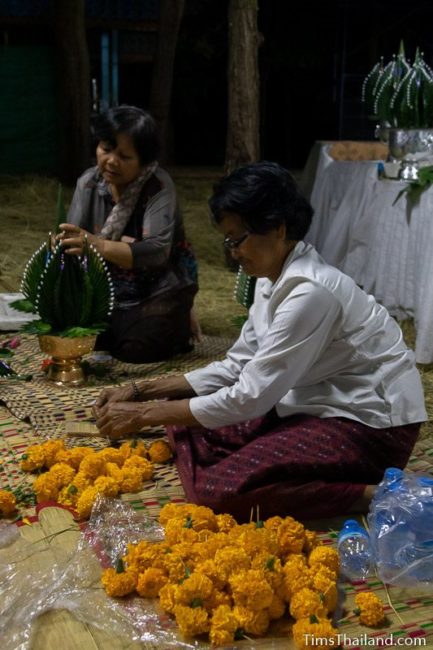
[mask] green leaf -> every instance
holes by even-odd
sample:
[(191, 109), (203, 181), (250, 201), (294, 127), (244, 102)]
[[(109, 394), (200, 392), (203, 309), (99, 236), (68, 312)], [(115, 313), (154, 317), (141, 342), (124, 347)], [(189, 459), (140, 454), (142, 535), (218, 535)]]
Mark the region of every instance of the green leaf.
[(116, 573), (121, 573), (125, 572), (125, 568), (123, 560), (120, 558), (116, 560), (115, 567)]
[(33, 303), (31, 302), (27, 299), (21, 299), (11, 302), (10, 305), (11, 307), (19, 311), (22, 311), (28, 313), (37, 313), (37, 311)]
[(105, 329), (103, 326), (99, 327), (85, 327), (73, 326), (75, 327), (70, 327), (60, 331), (57, 335), (67, 338), (73, 338), (97, 335)]
[(0, 348), (0, 358), (9, 358), (13, 356), (14, 356), (14, 352), (8, 348)]
[(21, 331), (31, 334), (42, 335), (51, 333), (52, 329), (51, 325), (41, 320), (36, 320), (25, 324), (21, 329)]
[(186, 518), (185, 522), (183, 526), (183, 527), (191, 529), (193, 526), (193, 521), (191, 516), (189, 514)]
[(192, 600), (190, 603), (190, 607), (193, 608), (201, 607), (203, 605), (203, 601), (202, 599), (197, 597), (197, 598), (192, 599)]

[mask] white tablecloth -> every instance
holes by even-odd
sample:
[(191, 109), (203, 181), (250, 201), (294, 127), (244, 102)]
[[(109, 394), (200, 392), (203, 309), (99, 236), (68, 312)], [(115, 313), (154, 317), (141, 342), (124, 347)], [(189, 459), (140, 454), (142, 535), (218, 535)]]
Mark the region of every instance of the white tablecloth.
[(416, 329), (416, 360), (421, 363), (433, 363), (433, 187), (422, 194), (419, 204), (410, 210), (405, 195), (393, 206), (396, 196), (406, 186), (404, 182), (389, 180), (379, 180), (377, 174), (377, 161), (365, 162), (341, 162), (330, 159), (324, 146), (311, 197), (315, 213), (311, 227), (306, 240), (314, 244), (323, 257), (349, 275), (369, 293), (373, 294), (379, 302), (387, 307), (392, 315), (400, 319), (414, 316)]

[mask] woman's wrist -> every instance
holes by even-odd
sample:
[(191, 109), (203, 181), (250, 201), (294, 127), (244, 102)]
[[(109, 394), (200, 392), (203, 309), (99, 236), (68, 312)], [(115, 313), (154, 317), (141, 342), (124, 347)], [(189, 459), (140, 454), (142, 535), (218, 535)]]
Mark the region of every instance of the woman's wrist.
[(146, 380), (137, 384), (137, 386), (141, 400), (146, 399), (160, 399), (164, 398), (169, 399), (181, 399), (195, 396), (196, 394), (183, 375), (176, 375), (171, 377), (166, 377), (155, 380)]

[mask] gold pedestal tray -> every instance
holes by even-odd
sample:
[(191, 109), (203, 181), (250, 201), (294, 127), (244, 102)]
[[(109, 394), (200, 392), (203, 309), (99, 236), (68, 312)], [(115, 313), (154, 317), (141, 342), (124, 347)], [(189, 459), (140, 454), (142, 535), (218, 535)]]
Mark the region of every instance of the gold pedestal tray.
[(85, 383), (85, 376), (81, 366), (81, 362), (82, 356), (91, 352), (94, 348), (96, 336), (89, 336), (72, 338), (49, 335), (41, 335), (38, 337), (41, 351), (52, 357), (52, 362), (48, 370), (48, 378), (58, 385), (66, 385), (79, 386)]

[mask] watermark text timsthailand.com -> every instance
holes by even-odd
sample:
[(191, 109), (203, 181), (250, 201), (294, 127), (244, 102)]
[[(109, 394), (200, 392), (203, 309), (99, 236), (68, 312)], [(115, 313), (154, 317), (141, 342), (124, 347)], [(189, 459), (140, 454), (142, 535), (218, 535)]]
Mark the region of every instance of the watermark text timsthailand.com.
[(309, 647), (325, 648), (328, 647), (342, 648), (349, 647), (371, 647), (380, 648), (395, 647), (418, 648), (427, 647), (425, 637), (407, 637), (395, 636), (391, 633), (390, 635), (383, 637), (369, 637), (366, 635), (355, 636), (351, 637), (345, 634), (339, 634), (334, 638), (329, 638), (321, 637), (310, 634), (305, 634), (305, 644)]

